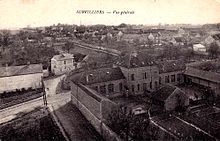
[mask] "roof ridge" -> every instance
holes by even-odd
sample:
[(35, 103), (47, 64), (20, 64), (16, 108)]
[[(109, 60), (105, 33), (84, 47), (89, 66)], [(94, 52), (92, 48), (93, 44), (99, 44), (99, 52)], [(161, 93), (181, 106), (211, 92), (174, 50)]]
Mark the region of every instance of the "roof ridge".
[(22, 67), (20, 67), (22, 68), (16, 71), (18, 72), (13, 73), (16, 75), (17, 74), (29, 66), (31, 65), (29, 64), (26, 65)]

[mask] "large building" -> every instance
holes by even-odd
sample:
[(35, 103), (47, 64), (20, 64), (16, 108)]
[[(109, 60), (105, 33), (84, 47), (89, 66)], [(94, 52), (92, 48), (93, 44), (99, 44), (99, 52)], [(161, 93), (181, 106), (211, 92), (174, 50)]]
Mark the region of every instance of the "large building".
[(119, 67), (121, 67), (120, 68), (124, 75), (126, 79), (126, 83), (130, 94), (142, 94), (146, 91), (152, 91), (156, 89), (159, 85), (159, 70), (157, 66), (156, 67), (154, 61), (149, 58), (141, 53), (133, 52), (122, 57), (119, 61), (114, 64)]
[(130, 93), (133, 94), (142, 94), (146, 92), (150, 92), (155, 90), (159, 88), (162, 85), (167, 84), (171, 84), (175, 85), (183, 83), (183, 75), (182, 75), (185, 68), (184, 62), (177, 60), (161, 61), (157, 62), (149, 57), (141, 53), (133, 52), (133, 53), (125, 55), (122, 59), (118, 61), (115, 65), (120, 67), (120, 68), (124, 75), (126, 79), (126, 83)]
[(43, 71), (42, 64), (27, 64), (29, 65), (15, 66), (11, 66), (1, 67), (0, 70), (0, 93), (14, 91), (24, 89), (28, 89), (30, 88), (35, 89), (40, 88), (42, 87), (42, 83)]
[(52, 73), (56, 75), (60, 75), (70, 71), (76, 68), (77, 64), (75, 61), (73, 54), (63, 53), (65, 54), (55, 55), (51, 60), (51, 69)]

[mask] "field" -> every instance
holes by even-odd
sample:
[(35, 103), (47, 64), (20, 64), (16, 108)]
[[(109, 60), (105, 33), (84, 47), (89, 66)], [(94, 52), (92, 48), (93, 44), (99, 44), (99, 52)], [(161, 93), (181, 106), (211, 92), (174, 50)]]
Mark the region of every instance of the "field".
[(65, 139), (62, 135), (58, 127), (54, 122), (50, 114), (47, 110), (46, 108), (36, 108), (36, 109), (28, 113), (22, 113), (18, 114), (16, 118), (9, 122), (1, 124), (0, 127), (0, 140), (5, 141), (55, 141), (65, 141)]

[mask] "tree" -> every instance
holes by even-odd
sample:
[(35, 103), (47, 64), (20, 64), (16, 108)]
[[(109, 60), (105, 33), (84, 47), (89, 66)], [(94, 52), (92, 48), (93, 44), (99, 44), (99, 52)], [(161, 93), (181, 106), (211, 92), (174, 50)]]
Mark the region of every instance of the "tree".
[(64, 50), (68, 52), (69, 53), (71, 48), (73, 48), (73, 43), (72, 43), (69, 41), (65, 43), (65, 45), (61, 48)]
[(149, 124), (148, 116), (135, 116), (131, 111), (129, 112), (125, 109), (127, 108), (120, 108), (116, 110), (115, 110), (110, 114), (108, 120), (107, 118), (107, 123), (109, 127), (121, 137), (121, 138), (126, 140), (127, 141), (130, 139), (135, 140), (148, 140), (150, 136), (149, 136), (147, 128), (148, 128)]
[(5, 48), (6, 47), (9, 45), (10, 45), (10, 32), (7, 30), (3, 30), (1, 37), (1, 44), (4, 52)]
[(216, 42), (215, 42), (211, 43), (211, 44), (208, 50), (209, 56), (211, 59), (217, 58), (218, 52), (219, 47), (218, 46)]
[(188, 61), (190, 61), (193, 56), (194, 56), (194, 52), (193, 49), (187, 49), (183, 54), (184, 58)]
[(117, 26), (123, 28), (129, 26), (127, 24), (123, 23), (122, 23), (119, 25)]

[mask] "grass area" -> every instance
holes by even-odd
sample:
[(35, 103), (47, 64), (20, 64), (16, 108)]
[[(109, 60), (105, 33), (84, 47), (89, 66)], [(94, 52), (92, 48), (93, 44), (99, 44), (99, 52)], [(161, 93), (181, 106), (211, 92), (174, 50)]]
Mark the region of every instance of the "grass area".
[(0, 140), (5, 141), (65, 141), (65, 139), (60, 131), (58, 127), (54, 122), (50, 114), (47, 110), (46, 108), (36, 108), (36, 109), (28, 113), (19, 113), (16, 118), (9, 122), (0, 125)]

